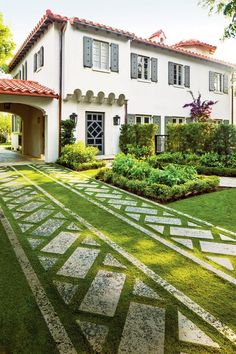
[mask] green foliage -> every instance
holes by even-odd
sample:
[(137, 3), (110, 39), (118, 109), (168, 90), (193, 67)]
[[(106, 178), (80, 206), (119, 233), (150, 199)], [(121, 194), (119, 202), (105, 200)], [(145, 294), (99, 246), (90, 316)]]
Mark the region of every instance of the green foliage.
[(224, 167), (211, 167), (199, 166), (195, 168), (199, 174), (210, 175), (223, 176), (232, 177), (236, 177), (236, 168)]
[(65, 120), (62, 120), (61, 123), (61, 145), (62, 147), (66, 145), (72, 144), (75, 142), (74, 133), (76, 125), (76, 124), (73, 120), (69, 119)]
[(170, 165), (166, 166), (163, 170), (154, 168), (147, 162), (141, 161), (136, 160), (133, 156), (130, 155), (118, 154), (113, 163), (112, 168), (113, 172), (128, 178), (132, 180), (143, 180), (147, 184), (151, 184), (156, 183), (165, 184), (171, 186), (177, 184), (181, 184), (191, 179), (196, 179), (197, 177), (196, 171), (194, 167), (190, 166), (184, 166)]
[(155, 152), (155, 135), (158, 127), (154, 124), (140, 124), (132, 125), (126, 124), (121, 126), (121, 130), (119, 144), (121, 151), (126, 154), (131, 151), (137, 158), (141, 158), (143, 156), (152, 156)]
[(174, 152), (189, 152), (198, 153), (212, 151), (213, 147), (213, 143), (214, 135), (216, 127), (215, 123), (211, 122), (193, 122), (195, 123), (179, 124), (168, 124), (168, 131), (167, 150)]
[(228, 155), (232, 152), (236, 152), (236, 127), (232, 125), (225, 125), (221, 124), (217, 126), (214, 136), (214, 141), (213, 150), (219, 154), (222, 155)]
[(217, 12), (221, 14), (222, 14), (230, 19), (230, 23), (226, 28), (225, 26), (223, 38), (235, 38), (236, 36), (236, 0), (224, 0), (226, 1), (218, 0), (201, 0), (201, 3), (209, 8), (210, 13)]
[(182, 184), (178, 185), (170, 186), (163, 184), (157, 183), (153, 183), (147, 184), (145, 180), (130, 179), (115, 172), (108, 168), (100, 170), (96, 177), (96, 178), (101, 180), (107, 183), (110, 183), (116, 186), (141, 196), (148, 197), (160, 202), (167, 202), (203, 193), (214, 191), (218, 187), (219, 183), (219, 178), (214, 176), (206, 177), (199, 176), (196, 180), (190, 180)]
[(76, 143), (71, 145), (67, 145), (62, 148), (62, 152), (60, 158), (58, 159), (58, 163), (62, 164), (62, 165), (70, 167), (77, 166), (78, 169), (78, 164), (88, 163), (93, 162), (95, 161), (95, 157), (99, 150), (95, 147), (86, 147), (84, 143), (85, 142), (78, 142)]
[(5, 143), (8, 139), (9, 140), (11, 132), (11, 121), (12, 123), (11, 115), (9, 114), (4, 113), (0, 113), (0, 133), (5, 139)]
[(7, 140), (5, 136), (1, 133), (0, 134), (0, 144), (2, 144), (6, 143)]
[(105, 162), (103, 161), (97, 161), (96, 159), (96, 161), (80, 163), (73, 163), (73, 169), (77, 171), (81, 171), (93, 169), (103, 168), (105, 166)]
[(13, 50), (15, 47), (15, 45), (13, 41), (12, 34), (10, 28), (3, 23), (3, 16), (0, 12), (0, 69), (1, 67), (4, 71), (6, 67), (6, 61), (11, 57)]

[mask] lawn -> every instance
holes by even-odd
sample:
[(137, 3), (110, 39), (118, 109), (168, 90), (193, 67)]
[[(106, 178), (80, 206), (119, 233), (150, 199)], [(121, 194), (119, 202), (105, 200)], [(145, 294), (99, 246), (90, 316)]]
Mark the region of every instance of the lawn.
[[(103, 352), (108, 354), (115, 353), (119, 345), (119, 340), (130, 303), (132, 301), (152, 306), (158, 306), (166, 310), (166, 333), (165, 352), (172, 354), (179, 352), (187, 352), (191, 354), (219, 353), (218, 349), (204, 347), (178, 342), (177, 319), (177, 310), (181, 311), (206, 333), (219, 343), (221, 347), (221, 353), (231, 354), (235, 352), (229, 341), (223, 338), (219, 333), (180, 303), (179, 301), (149, 278), (89, 230), (83, 223), (79, 223), (70, 210), (88, 221), (106, 236), (162, 277), (168, 281), (206, 310), (236, 331), (235, 313), (236, 309), (235, 287), (177, 253), (152, 239), (140, 231), (73, 192), (54, 182), (46, 176), (25, 166), (17, 166), (17, 170), (43, 189), (39, 192), (35, 186), (29, 188), (38, 193), (34, 198), (44, 198), (48, 204), (53, 205), (55, 211), (50, 218), (55, 218), (55, 213), (62, 212), (66, 218), (65, 225), (74, 222), (81, 228), (80, 237), (65, 254), (57, 256), (58, 261), (50, 270), (45, 271), (39, 261), (39, 257), (44, 254), (40, 249), (56, 236), (55, 232), (48, 237), (37, 237), (43, 242), (41, 246), (32, 251), (27, 240), (31, 236), (31, 231), (22, 232), (19, 226), (19, 222), (23, 222), (24, 216), (20, 217), (20, 221), (14, 219), (12, 211), (7, 205), (14, 202), (2, 203), (3, 208), (43, 285), (49, 298), (53, 304), (79, 353), (88, 353), (92, 352), (79, 327), (75, 322), (79, 319), (85, 321), (95, 322), (109, 327), (109, 335)], [(79, 306), (99, 271), (113, 271), (113, 268), (102, 263), (107, 253), (113, 254), (117, 260), (127, 267), (124, 270), (120, 269), (114, 270), (126, 275), (126, 282), (122, 292), (115, 316), (110, 318), (80, 311)], [(84, 279), (80, 280), (57, 275), (57, 272), (77, 247), (84, 247), (82, 243), (86, 237), (90, 237), (100, 244), (100, 252), (93, 266)], [(54, 280), (59, 281), (66, 281), (79, 286), (79, 290), (75, 297), (68, 306), (62, 301), (53, 284)], [(152, 300), (135, 296), (131, 293), (134, 283), (137, 278), (142, 280), (159, 294), (163, 298), (160, 300)], [(39, 353), (54, 353), (49, 340), (45, 345), (42, 339), (37, 345)], [(19, 339), (12, 343), (12, 353), (27, 353)], [(10, 334), (12, 325), (11, 319), (16, 315), (14, 310), (5, 320), (5, 326)], [(73, 176), (94, 176), (96, 170), (80, 173), (73, 173)], [(22, 291), (28, 287), (18, 274), (14, 285), (23, 284)], [(43, 191), (47, 192), (63, 205), (54, 204)], [(36, 321), (37, 329), (43, 331), (45, 325), (41, 318), (41, 323)], [(7, 349), (8, 338), (6, 334), (3, 339), (3, 347)], [(28, 305), (31, 294), (25, 294), (25, 300)], [(31, 337), (29, 333), (23, 329), (23, 335)], [(66, 227), (62, 225), (57, 231), (63, 231)], [(31, 348), (31, 352), (37, 353), (37, 350)], [(121, 209), (120, 213), (125, 217), (125, 213)], [(17, 269), (12, 261), (12, 268)], [(32, 311), (32, 314), (37, 315), (37, 311)], [(42, 334), (43, 339), (48, 337)]]

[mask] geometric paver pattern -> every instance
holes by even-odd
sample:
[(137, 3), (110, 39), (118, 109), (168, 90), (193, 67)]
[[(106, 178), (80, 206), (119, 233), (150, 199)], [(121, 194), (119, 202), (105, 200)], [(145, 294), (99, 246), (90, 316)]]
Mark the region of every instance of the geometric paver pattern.
[[(173, 308), (171, 291), (166, 291), (169, 287), (163, 288), (164, 281), (154, 282), (155, 275), (148, 280), (152, 282), (151, 287), (139, 279), (133, 280), (133, 287), (128, 287), (128, 280), (133, 278), (133, 268), (143, 276), (150, 274), (150, 271), (141, 272), (142, 266), (137, 267), (138, 263), (133, 261), (132, 257), (123, 257), (118, 248), (114, 245), (107, 251), (109, 243), (102, 247), (105, 239), (101, 238), (77, 218), (72, 221), (71, 213), (45, 193), (42, 200), (42, 191), (31, 185), (16, 171), (6, 167), (0, 169), (0, 200), (9, 213), (15, 216), (12, 226), (17, 232), (20, 225), (26, 225), (22, 237), (22, 242), (26, 241), (26, 251), (33, 252), (36, 259), (42, 264), (41, 271), (48, 272), (54, 288), (67, 310), (74, 322), (78, 327), (78, 335), (82, 335), (87, 339), (88, 351), (103, 352), (103, 347), (111, 344), (110, 350), (106, 348), (106, 352), (112, 353), (140, 353), (144, 354), (168, 352), (168, 336), (165, 332), (166, 322), (168, 323), (167, 310), (170, 304)], [(113, 208), (115, 212), (120, 211), (124, 214), (138, 214), (141, 221), (150, 229), (154, 230), (145, 223), (145, 217), (157, 215), (161, 218), (180, 220), (181, 227), (190, 227), (181, 216), (171, 215), (165, 210), (150, 211), (145, 214), (143, 209), (125, 211), (126, 206), (156, 210), (154, 206), (142, 200), (138, 201), (131, 196), (104, 185), (95, 181), (79, 181), (77, 175), (67, 170), (52, 166), (42, 165), (40, 169), (55, 176), (64, 182), (68, 180), (75, 190), (83, 192), (85, 188), (90, 189), (88, 198), (92, 197), (110, 208), (116, 205), (120, 201), (120, 209)], [(132, 301), (126, 305), (127, 310), (120, 325), (120, 342), (110, 344), (109, 336), (114, 330), (113, 326), (117, 325), (116, 318), (120, 316), (120, 302), (126, 299), (125, 294), (129, 290)], [(225, 326), (218, 321), (214, 328), (231, 340), (236, 342), (236, 336)], [(177, 339), (179, 331), (178, 320), (178, 312), (183, 311), (183, 305), (175, 303), (175, 321), (174, 334)], [(25, 198), (20, 207), (16, 197), (10, 197), (13, 192), (23, 190), (24, 194), (19, 193), (19, 198), (23, 195), (33, 196), (33, 200)], [(177, 224), (158, 224), (151, 221), (152, 226), (157, 225), (155, 232), (162, 236), (157, 230), (164, 231), (172, 225)], [(198, 309), (196, 302), (191, 305), (188, 299), (187, 306), (191, 312), (195, 307), (199, 314), (204, 313), (204, 309)], [(215, 348), (218, 344), (206, 334), (211, 344), (199, 343), (202, 348), (209, 345)], [(213, 325), (208, 318), (214, 318), (206, 312), (204, 326)], [(83, 283), (85, 278), (90, 281), (90, 286), (83, 290)], [(86, 314), (90, 314), (94, 320), (86, 321)], [(11, 177), (13, 181), (4, 183), (4, 179)], [(37, 222), (33, 220), (32, 214), (38, 216)], [(205, 228), (197, 222), (197, 228)], [(109, 318), (109, 322), (102, 323), (105, 318)], [(192, 342), (188, 342), (187, 351)], [(103, 195), (111, 195), (108, 199)], [(50, 211), (49, 215), (44, 211)], [(182, 296), (178, 295), (179, 301)], [(3, 197), (9, 199), (4, 201)]]

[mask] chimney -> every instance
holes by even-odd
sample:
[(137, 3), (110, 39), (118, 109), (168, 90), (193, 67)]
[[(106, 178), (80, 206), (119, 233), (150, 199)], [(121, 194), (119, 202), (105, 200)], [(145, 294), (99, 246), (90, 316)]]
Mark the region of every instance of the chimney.
[(149, 38), (149, 40), (157, 43), (164, 44), (165, 44), (166, 38), (166, 36), (164, 32), (162, 31), (164, 30), (158, 30), (158, 31), (152, 34)]

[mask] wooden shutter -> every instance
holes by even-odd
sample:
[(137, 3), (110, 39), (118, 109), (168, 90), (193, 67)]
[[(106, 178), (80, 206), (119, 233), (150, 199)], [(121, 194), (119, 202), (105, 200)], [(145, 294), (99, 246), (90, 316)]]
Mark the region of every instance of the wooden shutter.
[(136, 79), (138, 78), (138, 55), (134, 53), (131, 53), (131, 78)]
[(168, 84), (170, 85), (174, 85), (174, 63), (172, 62), (168, 62)]
[(119, 72), (119, 45), (117, 44), (111, 43), (110, 47), (111, 53), (111, 58), (110, 67), (112, 72)]
[(135, 123), (135, 114), (128, 114), (127, 117), (127, 124), (134, 125)]
[(92, 52), (93, 52), (92, 46), (93, 44), (93, 39), (89, 37), (84, 36), (83, 39), (83, 63), (84, 67), (89, 67), (91, 68), (93, 64)]
[(215, 91), (215, 73), (211, 71), (209, 71), (209, 91)]
[(155, 58), (151, 58), (151, 81), (156, 82), (158, 81), (158, 60)]
[(34, 73), (37, 69), (37, 53), (35, 53), (34, 56)]
[(168, 130), (167, 127), (168, 129), (168, 124), (171, 123), (172, 123), (173, 119), (173, 117), (171, 117), (165, 116), (165, 134), (168, 134)]
[(24, 63), (22, 66), (22, 79), (25, 80), (25, 72)]
[(44, 48), (43, 45), (40, 49), (39, 54), (39, 59), (40, 67), (44, 66)]
[(153, 116), (153, 123), (158, 125), (158, 128), (156, 134), (161, 135), (161, 116)]
[(190, 66), (185, 66), (184, 69), (184, 86), (190, 88)]
[(229, 90), (229, 78), (227, 74), (226, 73), (223, 77), (223, 92), (227, 94), (228, 94)]
[(25, 75), (25, 80), (27, 80), (27, 62), (26, 60), (24, 69)]

